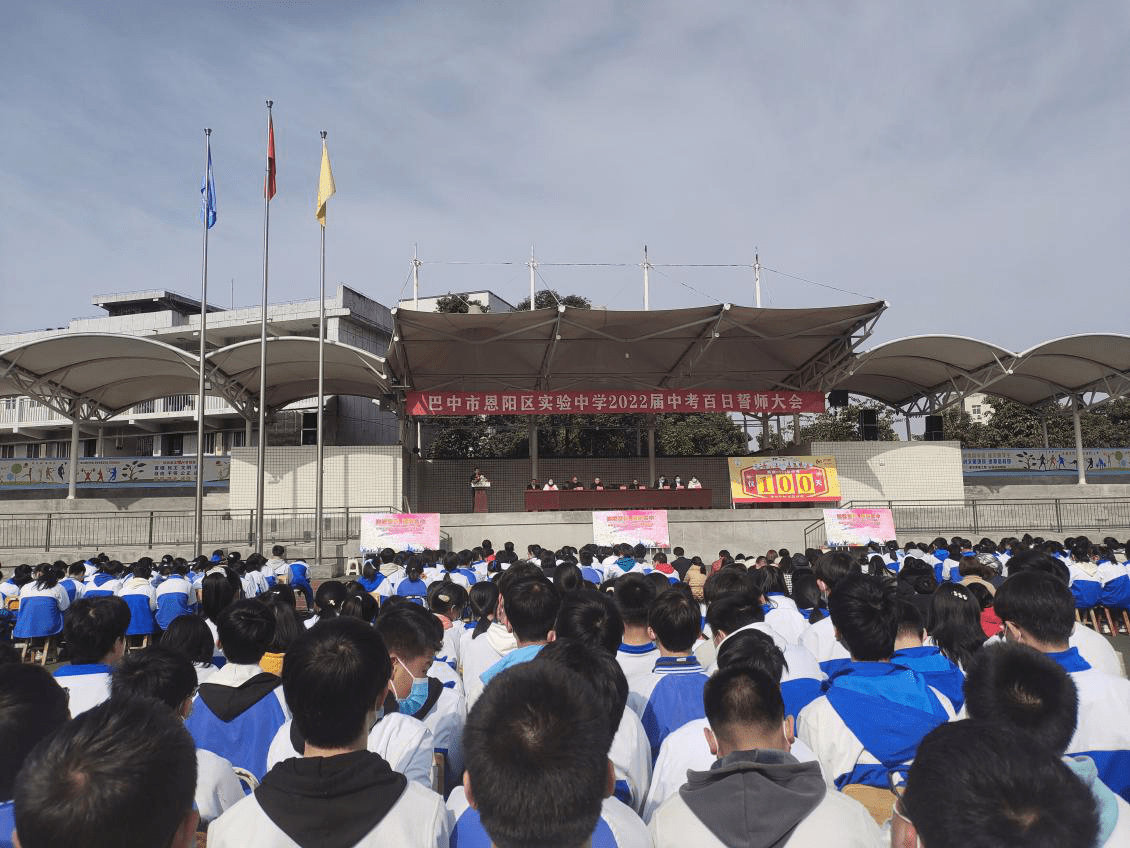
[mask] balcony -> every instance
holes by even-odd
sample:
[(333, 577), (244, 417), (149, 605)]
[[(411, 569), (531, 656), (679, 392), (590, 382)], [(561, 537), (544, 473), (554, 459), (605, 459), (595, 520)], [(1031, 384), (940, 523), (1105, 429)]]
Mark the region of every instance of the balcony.
[[(27, 397), (0, 399), (0, 428), (17, 429), (50, 426), (66, 427), (70, 425), (69, 419)], [(195, 417), (197, 396), (182, 394), (148, 401), (139, 404), (110, 420), (116, 422), (126, 422), (134, 420), (157, 420)], [(235, 415), (235, 411), (222, 397), (205, 396), (205, 415)]]

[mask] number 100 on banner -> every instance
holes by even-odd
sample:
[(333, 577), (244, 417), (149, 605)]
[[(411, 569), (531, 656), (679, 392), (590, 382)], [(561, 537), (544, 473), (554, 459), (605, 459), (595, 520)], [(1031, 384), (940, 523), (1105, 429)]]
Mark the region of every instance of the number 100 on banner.
[(798, 502), (824, 502), (839, 503), (840, 489), (834, 456), (792, 456), (788, 457), (732, 457), (728, 461), (732, 500), (736, 504)]

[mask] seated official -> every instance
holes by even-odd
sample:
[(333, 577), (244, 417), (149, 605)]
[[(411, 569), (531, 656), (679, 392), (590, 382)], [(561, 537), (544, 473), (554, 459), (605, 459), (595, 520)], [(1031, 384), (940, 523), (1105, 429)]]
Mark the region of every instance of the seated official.
[(633, 479), (627, 488), (630, 490), (637, 490), (641, 488), (646, 488), (646, 486), (641, 487), (641, 485), (637, 479), (633, 478)]
[(542, 486), (536, 478), (531, 478), (530, 482), (527, 484), (526, 489), (528, 491), (538, 491), (542, 490)]
[(701, 489), (703, 484), (696, 478), (698, 477), (692, 475), (687, 483), (687, 489)]
[(579, 480), (575, 474), (571, 479), (564, 484), (562, 488), (566, 490), (580, 490), (584, 489), (584, 485)]
[(601, 491), (605, 489), (605, 486), (602, 481), (600, 477), (595, 477), (591, 485), (591, 489), (595, 491)]
[(552, 478), (548, 478), (547, 483), (542, 487), (544, 491), (558, 491), (559, 487), (557, 486)]

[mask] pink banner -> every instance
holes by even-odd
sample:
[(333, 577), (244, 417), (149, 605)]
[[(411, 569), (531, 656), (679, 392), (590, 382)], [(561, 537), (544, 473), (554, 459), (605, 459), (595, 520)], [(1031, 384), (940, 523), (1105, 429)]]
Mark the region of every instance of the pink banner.
[(865, 546), (872, 542), (884, 543), (896, 539), (892, 510), (879, 508), (873, 509), (855, 508), (840, 510), (824, 509), (824, 516), (827, 542), (830, 547), (852, 547)]
[(594, 511), (592, 515), (594, 542), (602, 546), (611, 546), (624, 543), (641, 544), (649, 548), (665, 548), (670, 546), (667, 510), (619, 510), (617, 511)]
[(396, 551), (410, 551), (417, 552), (427, 549), (434, 550), (439, 548), (440, 515), (435, 513), (421, 514), (397, 513), (361, 514), (360, 541), (360, 552), (365, 553), (374, 553), (388, 547)]
[(408, 414), (414, 416), (590, 414), (732, 412), (779, 415), (798, 413), (820, 413), (825, 411), (825, 395), (819, 392), (758, 392), (723, 390), (664, 390), (666, 391), (546, 392), (408, 392)]

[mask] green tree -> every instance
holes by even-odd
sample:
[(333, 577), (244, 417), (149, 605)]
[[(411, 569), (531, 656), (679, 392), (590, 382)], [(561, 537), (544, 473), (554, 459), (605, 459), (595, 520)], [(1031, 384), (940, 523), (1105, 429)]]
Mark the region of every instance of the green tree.
[[(587, 298), (576, 294), (562, 295), (552, 289), (539, 289), (535, 295), (535, 309), (556, 308), (558, 304), (581, 309), (591, 309), (591, 301)], [(530, 298), (526, 297), (511, 309), (514, 311), (528, 311), (530, 307)]]
[[(1037, 412), (1012, 400), (989, 396), (993, 412), (988, 421), (982, 424), (973, 423), (969, 415), (957, 404), (943, 412), (943, 429), (945, 439), (960, 441), (964, 448), (1031, 448), (1044, 446), (1043, 422), (1047, 421), (1048, 447), (1074, 449), (1074, 429), (1070, 408), (1049, 408)], [(1130, 446), (1130, 400), (1119, 399), (1082, 413), (1079, 418), (1084, 447), (1115, 448)]]
[(658, 415), (656, 439), (656, 453), (663, 456), (746, 456), (749, 451), (747, 436), (741, 427), (725, 413), (697, 413), (699, 414)]
[(437, 299), (435, 312), (453, 314), (467, 314), (471, 311), (471, 307), (475, 307), (475, 312), (484, 313), (488, 310), (479, 300), (470, 300), (461, 294), (449, 293)]
[(894, 429), (895, 415), (892, 410), (874, 401), (853, 402), (842, 408), (832, 408), (815, 416), (806, 424), (802, 425), (797, 438), (791, 438), (791, 422), (787, 428), (783, 427), (781, 437), (771, 430), (768, 436), (758, 435), (760, 449), (781, 450), (791, 441), (798, 445), (817, 441), (828, 442), (863, 441), (859, 421), (861, 410), (876, 410), (880, 441), (899, 441)]

